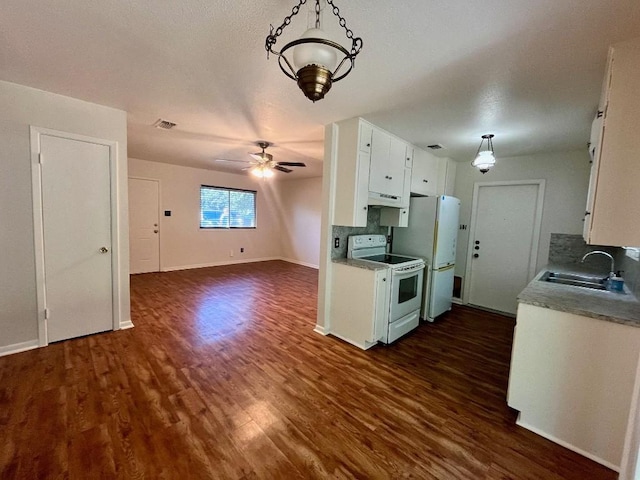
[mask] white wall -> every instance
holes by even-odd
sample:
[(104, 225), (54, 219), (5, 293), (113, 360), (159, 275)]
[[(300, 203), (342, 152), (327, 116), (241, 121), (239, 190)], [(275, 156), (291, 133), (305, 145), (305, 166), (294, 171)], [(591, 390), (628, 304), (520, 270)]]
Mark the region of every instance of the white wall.
[(128, 248), (127, 161), (126, 112), (18, 85), (0, 81), (0, 171), (0, 324), (0, 351), (7, 352), (22, 345), (35, 341), (38, 335), (35, 272), (33, 216), (31, 182), (30, 125), (119, 142), (117, 153), (118, 210), (117, 214), (120, 237), (118, 241), (121, 290), (120, 318), (123, 323), (130, 320)]
[[(550, 238), (551, 233), (582, 234), (582, 232), (590, 170), (589, 158), (586, 147), (584, 150), (507, 158), (498, 157), (496, 165), (491, 171), (483, 175), (469, 163), (459, 163), (457, 167), (455, 187), (455, 196), (461, 200), (460, 223), (470, 226), (474, 182), (483, 182), (517, 180), (545, 179), (546, 183), (540, 239), (537, 262), (537, 271), (547, 264)], [(464, 278), (466, 266), (469, 230), (459, 230), (456, 263), (456, 274)]]
[(322, 210), (322, 177), (282, 181), (277, 184), (280, 202), (279, 208), (282, 231), (282, 245), (283, 257), (288, 261), (318, 268), (319, 262), (321, 214)]
[[(174, 269), (191, 268), (249, 261), (273, 259), (282, 257), (280, 218), (277, 211), (278, 197), (274, 186), (277, 182), (262, 180), (246, 175), (233, 174), (129, 158), (129, 176), (160, 180), (160, 248), (161, 270), (165, 271)], [(200, 185), (206, 185), (253, 190), (257, 190), (257, 229), (200, 229)], [(163, 216), (164, 210), (171, 210), (172, 215), (168, 217)], [(230, 250), (234, 250), (234, 257), (230, 256)], [(240, 253), (241, 246), (245, 251)]]

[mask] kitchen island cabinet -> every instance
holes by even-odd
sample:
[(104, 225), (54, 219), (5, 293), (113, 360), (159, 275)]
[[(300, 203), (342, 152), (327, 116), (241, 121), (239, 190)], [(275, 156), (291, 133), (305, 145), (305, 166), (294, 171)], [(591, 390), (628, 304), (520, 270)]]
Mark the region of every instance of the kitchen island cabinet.
[(514, 336), (508, 392), (508, 405), (520, 412), (517, 424), (618, 471), (620, 466), (640, 347), (640, 305), (630, 292), (625, 295), (539, 281), (540, 273), (520, 295)]
[(614, 45), (609, 52), (607, 72), (605, 78), (598, 113), (599, 117), (595, 123), (592, 135), (593, 158), (585, 218), (584, 235), (585, 241), (590, 244), (621, 246), (640, 246), (640, 187), (640, 167), (640, 95), (638, 91), (638, 80), (640, 76), (640, 38)]

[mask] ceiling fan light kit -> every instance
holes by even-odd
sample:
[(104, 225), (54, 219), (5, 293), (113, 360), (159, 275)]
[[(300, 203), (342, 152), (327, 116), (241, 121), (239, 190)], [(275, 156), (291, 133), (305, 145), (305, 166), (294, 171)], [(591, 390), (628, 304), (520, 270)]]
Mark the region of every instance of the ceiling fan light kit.
[[(270, 26), (270, 33), (266, 38), (265, 47), (267, 51), (267, 59), (271, 53), (277, 56), (279, 65), (284, 74), (296, 82), (307, 98), (315, 102), (323, 98), (330, 89), (333, 83), (342, 79), (350, 73), (354, 66), (355, 59), (361, 50), (363, 43), (361, 38), (355, 37), (353, 33), (346, 25), (346, 21), (332, 0), (324, 0), (331, 9), (332, 13), (338, 20), (339, 25), (344, 28), (346, 36), (352, 42), (350, 50), (339, 44), (329, 39), (321, 28), (320, 15), (321, 11), (320, 0), (315, 0), (315, 28), (310, 28), (299, 38), (288, 43), (279, 51), (273, 48), (284, 29), (298, 13), (307, 0), (299, 0), (298, 4), (292, 8), (291, 14), (285, 18), (281, 26), (277, 28)], [(291, 60), (284, 54), (291, 49)]]
[[(494, 149), (492, 140), (495, 134), (486, 134), (482, 135), (482, 139), (475, 158), (471, 163), (472, 166), (478, 168), (482, 175), (486, 173), (495, 165), (496, 161), (494, 153)], [(481, 150), (485, 141), (487, 142), (486, 150)]]

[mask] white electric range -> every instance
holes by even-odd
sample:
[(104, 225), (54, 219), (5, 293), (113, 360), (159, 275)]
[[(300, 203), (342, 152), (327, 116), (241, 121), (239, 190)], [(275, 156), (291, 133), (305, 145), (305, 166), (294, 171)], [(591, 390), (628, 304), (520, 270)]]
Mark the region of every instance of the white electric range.
[(378, 235), (368, 234), (349, 236), (348, 245), (347, 257), (373, 263), (386, 265), (391, 274), (388, 326), (386, 333), (382, 341), (387, 344), (393, 342), (419, 325), (419, 316), (422, 298), (423, 272), (426, 264), (422, 258), (386, 253), (387, 240), (385, 235)]

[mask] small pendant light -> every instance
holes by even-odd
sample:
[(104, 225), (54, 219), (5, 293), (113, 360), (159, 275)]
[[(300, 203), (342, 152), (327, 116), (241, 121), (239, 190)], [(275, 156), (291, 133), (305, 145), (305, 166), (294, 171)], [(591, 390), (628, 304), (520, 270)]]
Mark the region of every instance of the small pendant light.
[[(488, 172), (495, 164), (496, 162), (492, 140), (494, 136), (493, 134), (486, 134), (482, 135), (482, 139), (475, 158), (471, 163), (472, 166), (478, 168), (481, 173), (484, 174)], [(487, 145), (486, 150), (482, 150), (482, 146), (486, 139)]]

